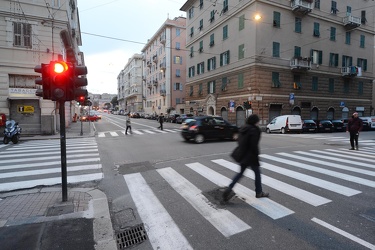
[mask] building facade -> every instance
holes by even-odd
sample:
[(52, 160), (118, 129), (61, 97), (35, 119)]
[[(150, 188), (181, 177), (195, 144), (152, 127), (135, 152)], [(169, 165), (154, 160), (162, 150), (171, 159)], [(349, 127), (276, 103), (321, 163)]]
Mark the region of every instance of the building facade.
[(142, 78), (143, 74), (143, 58), (141, 54), (134, 54), (128, 61), (124, 68), (120, 73), (118, 77), (118, 101), (119, 109), (128, 112), (143, 112), (143, 94), (142, 96), (143, 86)]
[(182, 17), (177, 17), (172, 20), (168, 18), (142, 49), (142, 53), (144, 62), (143, 83), (143, 104), (145, 113), (149, 114), (172, 113), (170, 112), (184, 113), (185, 94), (186, 66), (186, 53), (185, 48), (186, 38), (185, 34), (186, 18)]
[[(20, 0), (18, 1), (0, 1), (0, 79), (0, 113), (6, 114), (7, 118), (15, 120), (19, 123), (25, 134), (54, 134), (59, 125), (56, 103), (49, 100), (44, 100), (35, 95), (36, 89), (42, 87), (35, 84), (35, 79), (41, 75), (34, 72), (34, 67), (43, 63), (47, 64), (52, 60), (64, 59), (79, 65), (84, 65), (83, 55), (78, 48), (81, 44), (81, 39), (78, 10), (76, 0), (57, 1), (33, 0), (35, 1)], [(65, 119), (67, 123), (71, 122), (75, 109), (74, 103), (65, 103), (66, 109)]]
[[(240, 126), (244, 124), (245, 117), (250, 113), (257, 113), (261, 119), (261, 124), (266, 124), (275, 116), (286, 114), (299, 114), (305, 119), (337, 119), (350, 117), (355, 110), (364, 116), (369, 116), (372, 111), (373, 59), (374, 55), (374, 28), (371, 21), (374, 17), (371, 10), (372, 3), (368, 1), (356, 1), (344, 0), (331, 1), (307, 0), (244, 0), (240, 1), (228, 0), (219, 1), (187, 0), (180, 10), (187, 12), (187, 51), (186, 110), (191, 113), (219, 115)], [(247, 111), (245, 103), (250, 103), (252, 108)]]

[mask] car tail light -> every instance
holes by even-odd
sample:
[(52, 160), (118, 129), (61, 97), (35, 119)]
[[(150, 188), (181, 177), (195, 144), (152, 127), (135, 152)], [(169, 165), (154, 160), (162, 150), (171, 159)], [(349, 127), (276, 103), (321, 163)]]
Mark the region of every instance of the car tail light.
[(194, 125), (190, 127), (189, 130), (194, 131), (198, 131), (199, 129), (200, 128), (196, 125)]

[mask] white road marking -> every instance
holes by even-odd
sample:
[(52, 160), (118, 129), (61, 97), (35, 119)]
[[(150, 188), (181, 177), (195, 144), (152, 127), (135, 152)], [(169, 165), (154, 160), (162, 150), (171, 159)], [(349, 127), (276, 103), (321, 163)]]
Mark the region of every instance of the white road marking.
[[(15, 159), (9, 160), (2, 160), (0, 163), (1, 164), (17, 163), (22, 162), (29, 162), (33, 160), (43, 161), (46, 160), (61, 159), (61, 157), (60, 155), (54, 156), (43, 157), (39, 157), (36, 155), (38, 157), (34, 158)], [(98, 157), (99, 155), (99, 153), (92, 153), (90, 154), (85, 154), (71, 155), (67, 155), (67, 158), (71, 159), (72, 158), (91, 157)]]
[(120, 136), (115, 132), (110, 132), (111, 136), (115, 137), (118, 136)]
[[(31, 152), (24, 153), (28, 150), (23, 151), (23, 149), (21, 152), (17, 153), (17, 158), (30, 156), (32, 157), (46, 155), (52, 155), (56, 154), (60, 155), (62, 153), (58, 150), (45, 152), (43, 152), (43, 150), (38, 152), (37, 150), (31, 150)], [(96, 149), (88, 149), (70, 150), (66, 150), (67, 155), (75, 153), (83, 153), (88, 152), (86, 153), (98, 152), (98, 151), (97, 147)], [(15, 157), (14, 152), (2, 152), (0, 154), (2, 158), (13, 158)]]

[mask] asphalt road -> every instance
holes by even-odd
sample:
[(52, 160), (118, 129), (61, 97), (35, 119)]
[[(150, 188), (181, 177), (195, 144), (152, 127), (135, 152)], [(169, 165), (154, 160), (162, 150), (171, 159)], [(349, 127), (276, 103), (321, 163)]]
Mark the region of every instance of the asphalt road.
[(375, 131), (360, 133), (360, 151), (349, 151), (349, 141), (347, 133), (307, 134), (282, 135), (278, 134), (262, 134), (261, 147), (263, 189), (271, 194), (270, 199), (255, 199), (252, 172), (242, 179), (235, 190), (237, 196), (224, 206), (218, 199), (222, 187), (228, 185), (238, 168), (229, 156), (237, 143), (232, 141), (213, 141), (200, 144), (184, 141), (178, 131), (179, 124), (164, 123), (163, 133), (157, 131), (158, 124), (155, 120), (132, 119), (133, 134), (124, 136), (125, 124), (125, 116), (107, 114), (103, 116), (102, 120), (95, 124), (97, 132), (97, 139), (104, 178), (99, 184), (99, 188), (106, 193), (109, 201), (114, 229), (118, 232), (143, 223), (148, 237), (145, 241), (138, 245), (137, 249), (229, 249), (375, 249), (375, 176), (374, 165)]

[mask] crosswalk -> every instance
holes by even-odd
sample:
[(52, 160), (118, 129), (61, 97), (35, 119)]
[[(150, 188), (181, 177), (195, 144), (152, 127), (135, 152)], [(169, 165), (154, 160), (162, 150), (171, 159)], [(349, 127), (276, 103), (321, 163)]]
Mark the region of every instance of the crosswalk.
[[(234, 187), (235, 196), (244, 202), (250, 209), (256, 210), (272, 220), (277, 220), (291, 216), (297, 213), (303, 213), (300, 207), (291, 205), (288, 201), (292, 198), (314, 208), (337, 202), (342, 198), (349, 199), (375, 187), (375, 147), (362, 147), (360, 151), (352, 151), (342, 148), (303, 151), (299, 150), (287, 153), (261, 154), (262, 180), (263, 188), (271, 193), (271, 197), (259, 199), (255, 198), (253, 182), (242, 181)], [(181, 166), (168, 166), (152, 170), (159, 174), (164, 183), (162, 189), (165, 190), (167, 184), (184, 202), (188, 207), (201, 215), (218, 233), (227, 238), (256, 228), (251, 224), (252, 220), (247, 220), (231, 211), (226, 209), (206, 197), (204, 188), (211, 185), (215, 186), (218, 190), (228, 186), (235, 173), (239, 171), (239, 166), (230, 160), (218, 158), (196, 162), (185, 163)], [(147, 173), (132, 173), (123, 176), (132, 198), (143, 222), (149, 229), (147, 233), (154, 249), (193, 249), (191, 243), (179, 224), (169, 211), (169, 206), (162, 204), (166, 201), (160, 198), (160, 193), (154, 179), (149, 183)], [(328, 222), (313, 216), (310, 221), (320, 227), (328, 229), (353, 241), (353, 242), (371, 249), (375, 249), (375, 240), (367, 239), (367, 241), (356, 236), (356, 232), (352, 232), (347, 228), (340, 228), (332, 225)], [(254, 180), (254, 172), (247, 169), (244, 174), (244, 179)], [(272, 193), (280, 193), (290, 198), (272, 200)], [(207, 183), (212, 183), (203, 185), (194, 179), (189, 179), (197, 175)]]
[[(41, 185), (49, 186), (61, 183), (61, 163), (60, 140), (43, 140), (39, 141), (26, 141), (5, 149), (0, 154), (0, 192), (5, 191), (10, 191), (20, 189), (30, 188)], [(88, 181), (98, 180), (103, 178), (102, 167), (100, 160), (97, 144), (95, 138), (66, 139), (67, 169), (67, 179), (68, 183), (76, 183)]]
[[(178, 129), (162, 129), (164, 130), (156, 129), (133, 129), (132, 132), (135, 135), (154, 135), (159, 134), (174, 133), (178, 133), (182, 130)], [(112, 137), (125, 136), (125, 130), (117, 130), (119, 131), (114, 131), (98, 132), (97, 136), (100, 138), (107, 137)], [(130, 133), (130, 131), (127, 132)]]

